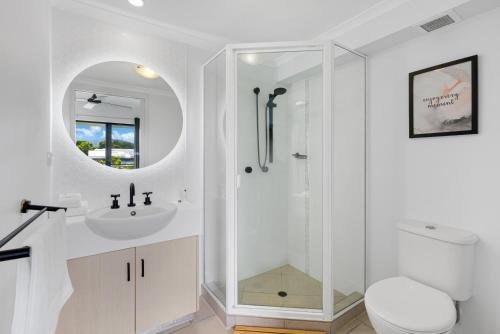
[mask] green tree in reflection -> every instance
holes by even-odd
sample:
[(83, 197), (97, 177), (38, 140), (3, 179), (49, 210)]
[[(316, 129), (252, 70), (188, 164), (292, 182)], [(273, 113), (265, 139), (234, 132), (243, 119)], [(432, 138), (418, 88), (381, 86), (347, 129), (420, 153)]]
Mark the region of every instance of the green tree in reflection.
[(87, 141), (83, 141), (79, 140), (80, 141), (76, 141), (76, 144), (79, 149), (86, 155), (88, 156), (88, 153), (89, 151), (94, 149), (94, 147), (91, 142)]
[[(113, 139), (112, 142), (112, 148), (121, 149), (134, 149), (134, 143), (129, 142), (121, 140)], [(105, 147), (105, 140), (103, 140), (99, 142), (97, 148), (100, 149), (104, 149)]]

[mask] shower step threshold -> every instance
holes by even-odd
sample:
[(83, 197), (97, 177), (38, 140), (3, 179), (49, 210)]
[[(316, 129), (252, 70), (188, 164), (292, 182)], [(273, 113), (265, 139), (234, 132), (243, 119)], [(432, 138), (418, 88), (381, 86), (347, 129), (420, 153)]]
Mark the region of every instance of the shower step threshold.
[(238, 325), (234, 327), (233, 333), (236, 334), (326, 334), (326, 332), (316, 331), (296, 330), (292, 329), (274, 328), (259, 327), (241, 326)]

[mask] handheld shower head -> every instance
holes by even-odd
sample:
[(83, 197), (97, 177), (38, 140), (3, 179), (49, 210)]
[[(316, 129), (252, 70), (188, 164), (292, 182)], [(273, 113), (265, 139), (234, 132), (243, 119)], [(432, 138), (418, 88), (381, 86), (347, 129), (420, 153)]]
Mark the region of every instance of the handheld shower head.
[(285, 94), (288, 91), (284, 88), (280, 87), (275, 89), (273, 94), (269, 94), (269, 98), (268, 105), (269, 107), (273, 102), (274, 100), (277, 96)]
[(274, 90), (274, 97), (285, 94), (288, 91), (284, 88), (280, 87)]

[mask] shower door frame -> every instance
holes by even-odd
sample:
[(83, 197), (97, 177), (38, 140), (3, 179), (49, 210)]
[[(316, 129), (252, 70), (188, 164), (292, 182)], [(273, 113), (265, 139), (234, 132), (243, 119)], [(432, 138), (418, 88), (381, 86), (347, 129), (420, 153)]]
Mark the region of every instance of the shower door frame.
[[(258, 317), (326, 321), (333, 321), (333, 240), (332, 211), (333, 187), (332, 183), (333, 165), (333, 134), (333, 90), (334, 50), (335, 44), (331, 41), (307, 41), (303, 42), (291, 42), (235, 44), (226, 46), (226, 98), (227, 102), (226, 135), (227, 150), (226, 163), (226, 248), (226, 314)], [(323, 186), (322, 191), (322, 230), (323, 234), (322, 247), (322, 272), (323, 294), (322, 298), (323, 306), (322, 310), (246, 305), (238, 303), (238, 277), (237, 273), (238, 263), (237, 227), (238, 219), (238, 201), (237, 197), (239, 180), (237, 165), (238, 147), (237, 142), (238, 138), (237, 73), (237, 58), (240, 53), (264, 53), (322, 51), (323, 98), (322, 161)]]

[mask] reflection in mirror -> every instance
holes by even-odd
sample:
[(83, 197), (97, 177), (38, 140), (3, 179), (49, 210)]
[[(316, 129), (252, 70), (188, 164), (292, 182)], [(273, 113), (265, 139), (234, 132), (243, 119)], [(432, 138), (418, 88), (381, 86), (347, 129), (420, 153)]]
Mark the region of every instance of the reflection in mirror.
[(97, 163), (120, 169), (135, 169), (151, 165), (159, 161), (169, 154), (176, 145), (181, 134), (183, 121), (180, 103), (169, 85), (152, 70), (141, 65), (125, 62), (105, 62), (91, 67), (80, 73), (72, 82), (66, 92), (63, 104), (63, 119), (69, 135), (81, 152)]

